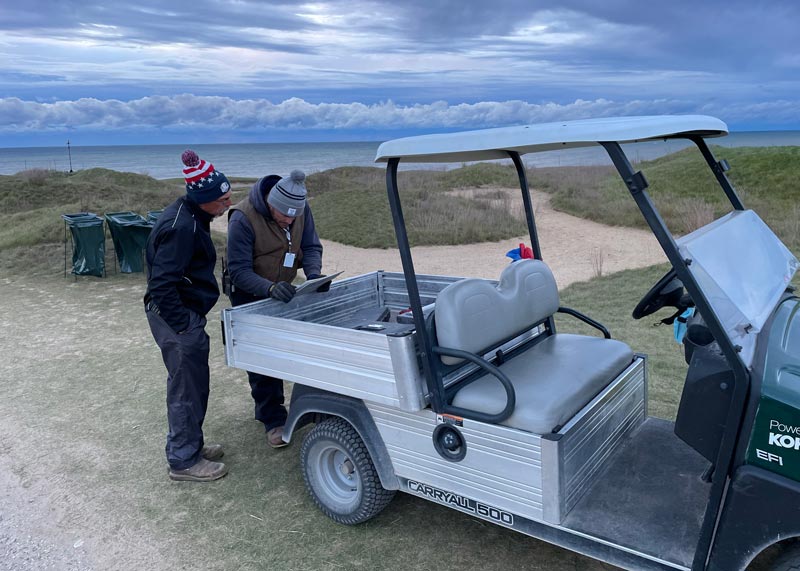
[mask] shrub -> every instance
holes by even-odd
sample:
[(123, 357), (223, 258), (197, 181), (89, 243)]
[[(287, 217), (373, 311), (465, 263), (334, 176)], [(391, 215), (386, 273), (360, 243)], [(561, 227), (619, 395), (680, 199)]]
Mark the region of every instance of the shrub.
[(17, 176), (24, 181), (33, 185), (42, 185), (48, 178), (53, 171), (46, 169), (36, 168), (19, 172)]

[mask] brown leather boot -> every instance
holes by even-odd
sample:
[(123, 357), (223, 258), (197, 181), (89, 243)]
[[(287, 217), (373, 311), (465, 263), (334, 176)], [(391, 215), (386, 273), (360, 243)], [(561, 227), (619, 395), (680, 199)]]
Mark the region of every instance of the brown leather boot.
[(283, 433), (284, 427), (280, 425), (279, 427), (275, 427), (266, 432), (266, 436), (268, 445), (273, 448), (279, 448), (287, 446), (289, 442), (284, 442), (283, 437)]
[(197, 463), (189, 468), (182, 470), (169, 469), (169, 478), (178, 481), (185, 481), (206, 482), (216, 480), (226, 475), (228, 471), (227, 467), (224, 463), (212, 462), (202, 457)]
[(210, 461), (215, 461), (219, 459), (224, 456), (224, 451), (222, 445), (218, 444), (204, 445), (201, 453), (203, 458)]

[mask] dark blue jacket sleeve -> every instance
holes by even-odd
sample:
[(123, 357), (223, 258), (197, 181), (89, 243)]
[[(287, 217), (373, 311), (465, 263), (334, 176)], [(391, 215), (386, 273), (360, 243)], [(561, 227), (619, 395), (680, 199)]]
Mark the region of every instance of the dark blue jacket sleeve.
[(301, 241), (301, 248), (303, 252), (303, 269), (306, 277), (317, 275), (321, 273), (323, 248), (317, 234), (313, 217), (310, 207), (305, 208), (304, 229)]
[(234, 211), (229, 220), (227, 250), (228, 261), (227, 265), (231, 280), (236, 289), (261, 297), (268, 297), (272, 282), (255, 273), (253, 267), (253, 255), (255, 240), (255, 234), (246, 216), (239, 211)]
[(189, 311), (183, 304), (178, 292), (178, 286), (184, 279), (185, 271), (191, 261), (194, 248), (194, 235), (192, 229), (179, 225), (171, 228), (164, 228), (157, 238), (158, 242), (155, 251), (150, 272), (149, 285), (149, 290), (151, 298), (158, 307), (161, 316), (174, 331), (181, 332), (188, 327), (190, 319)]

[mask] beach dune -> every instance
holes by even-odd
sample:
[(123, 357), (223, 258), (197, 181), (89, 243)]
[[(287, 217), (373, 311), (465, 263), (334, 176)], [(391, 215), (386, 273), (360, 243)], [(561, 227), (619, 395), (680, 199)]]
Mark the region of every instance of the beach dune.
[[(552, 270), (560, 289), (572, 283), (631, 268), (639, 268), (666, 262), (666, 258), (655, 238), (648, 230), (623, 227), (613, 227), (579, 218), (554, 210), (550, 204), (550, 197), (546, 192), (532, 191), (536, 222), (543, 259)], [(411, 249), (416, 273), (497, 279), (510, 260), (504, 253), (524, 243), (530, 246), (530, 238), (526, 235), (496, 242), (449, 246), (418, 246)], [(323, 271), (327, 273), (342, 271), (342, 278), (380, 270), (402, 272), (402, 266), (398, 249), (363, 249), (326, 240), (322, 234), (321, 239), (324, 248)], [(213, 230), (227, 232), (227, 217), (223, 216), (212, 223)], [(503, 190), (516, 197), (519, 193), (518, 189), (481, 188), (479, 192), (490, 193)], [(510, 202), (511, 210), (521, 208), (521, 198), (518, 203)]]

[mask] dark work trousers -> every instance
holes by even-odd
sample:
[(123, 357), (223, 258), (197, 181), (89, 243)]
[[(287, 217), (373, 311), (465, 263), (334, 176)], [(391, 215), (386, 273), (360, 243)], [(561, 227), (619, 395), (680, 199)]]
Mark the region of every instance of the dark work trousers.
[[(263, 423), (267, 431), (285, 424), (287, 417), (287, 411), (284, 406), (284, 399), (283, 380), (251, 372), (247, 372), (251, 393), (255, 406), (255, 419)], [(230, 297), (232, 305), (236, 306), (264, 299), (241, 292), (234, 291)]]
[(284, 402), (283, 381), (279, 379), (251, 372), (247, 372), (251, 391), (255, 405), (255, 419), (263, 423), (267, 431), (271, 429), (285, 424), (287, 417), (287, 409), (283, 406)]
[(187, 330), (178, 334), (164, 321), (162, 317), (150, 309), (145, 309), (152, 334), (161, 351), (163, 360), (168, 372), (167, 381), (167, 412), (169, 431), (167, 437), (166, 454), (169, 465), (174, 470), (181, 470), (191, 467), (200, 460), (204, 441), (202, 427), (206, 413), (209, 394), (209, 338), (205, 331), (206, 318), (190, 311), (190, 322)]

